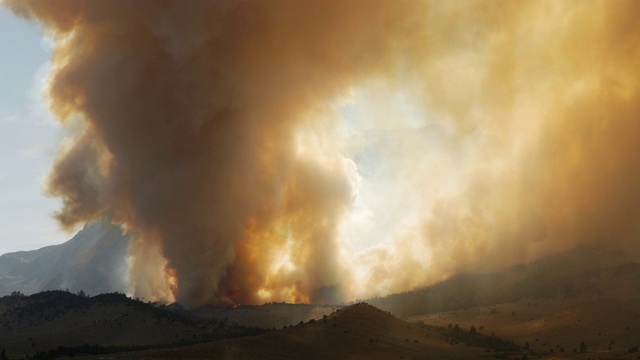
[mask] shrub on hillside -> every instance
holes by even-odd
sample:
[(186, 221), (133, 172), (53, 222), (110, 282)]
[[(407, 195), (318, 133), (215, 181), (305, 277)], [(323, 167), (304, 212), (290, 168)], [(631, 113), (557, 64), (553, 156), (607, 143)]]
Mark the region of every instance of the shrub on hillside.
[(581, 342), (580, 345), (580, 353), (585, 353), (587, 350), (587, 345), (583, 342)]

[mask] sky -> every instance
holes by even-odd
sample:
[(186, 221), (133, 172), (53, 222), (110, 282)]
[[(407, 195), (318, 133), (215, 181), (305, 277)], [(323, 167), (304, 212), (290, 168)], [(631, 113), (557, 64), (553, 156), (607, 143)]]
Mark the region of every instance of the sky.
[(50, 113), (41, 95), (42, 85), (48, 71), (48, 65), (52, 49), (50, 42), (43, 37), (38, 25), (17, 18), (4, 7), (0, 7), (0, 230), (0, 254), (21, 250), (30, 250), (67, 241), (71, 235), (62, 230), (52, 215), (59, 206), (59, 200), (43, 195), (42, 182), (51, 166), (53, 157), (62, 137), (62, 130)]

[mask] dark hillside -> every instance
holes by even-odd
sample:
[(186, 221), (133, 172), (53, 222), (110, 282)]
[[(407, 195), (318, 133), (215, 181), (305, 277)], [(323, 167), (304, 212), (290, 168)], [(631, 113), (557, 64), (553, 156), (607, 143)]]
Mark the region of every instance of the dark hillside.
[(131, 299), (123, 294), (116, 293), (104, 294), (93, 297), (87, 297), (63, 291), (48, 291), (28, 296), (18, 293), (0, 298), (0, 345), (13, 357), (30, 355), (63, 347), (71, 348), (89, 345), (100, 347), (113, 347), (120, 349), (186, 344), (257, 333), (239, 326), (229, 326), (212, 321), (196, 321), (188, 317), (173, 313), (161, 307)]
[(258, 336), (234, 339), (171, 349), (153, 350), (120, 354), (114, 354), (113, 358), (132, 359), (173, 359), (196, 358), (237, 359), (415, 359), (468, 359), (484, 357), (488, 349), (450, 342), (442, 329), (430, 328), (415, 324), (410, 324), (386, 312), (367, 304), (356, 304), (339, 310), (329, 316)]

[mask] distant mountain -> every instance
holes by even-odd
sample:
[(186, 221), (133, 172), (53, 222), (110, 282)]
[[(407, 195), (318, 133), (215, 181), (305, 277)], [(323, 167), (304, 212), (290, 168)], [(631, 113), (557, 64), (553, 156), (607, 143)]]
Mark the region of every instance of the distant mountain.
[(15, 291), (21, 292), (27, 295), (46, 290), (67, 289), (75, 293), (81, 290), (89, 294), (95, 294), (111, 292), (127, 292), (127, 276), (128, 272), (127, 251), (129, 244), (129, 238), (123, 234), (123, 229), (107, 220), (103, 219), (88, 223), (70, 240), (62, 244), (45, 247), (37, 250), (8, 253), (0, 256), (0, 296), (7, 295)]

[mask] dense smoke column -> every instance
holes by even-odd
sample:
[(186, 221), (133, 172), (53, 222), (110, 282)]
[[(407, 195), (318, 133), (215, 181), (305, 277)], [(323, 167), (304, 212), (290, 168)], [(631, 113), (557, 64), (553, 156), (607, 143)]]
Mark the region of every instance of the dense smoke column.
[[(136, 238), (131, 248), (133, 286), (141, 296), (175, 298), (186, 305), (196, 305), (229, 297), (236, 301), (255, 302), (269, 300), (314, 301), (337, 300), (342, 289), (337, 225), (353, 200), (353, 166), (329, 146), (332, 124), (319, 124), (330, 136), (317, 137), (318, 147), (300, 143), (298, 134), (302, 126), (314, 127), (312, 119), (360, 78), (382, 76), (396, 70), (403, 55), (424, 34), (415, 26), (426, 10), (423, 2), (353, 1), (65, 1), (19, 0), (5, 2), (16, 14), (38, 21), (56, 39), (48, 93), (53, 111), (69, 129), (69, 138), (60, 150), (49, 180), (49, 192), (62, 198), (64, 206), (56, 216), (65, 227), (94, 218), (107, 211)], [(271, 264), (288, 255), (288, 268), (275, 269)]]
[[(40, 22), (56, 41), (48, 92), (53, 110), (69, 131), (49, 178), (49, 191), (65, 204), (57, 216), (66, 227), (109, 213), (136, 238), (130, 249), (132, 286), (139, 296), (178, 300), (189, 305), (224, 300), (252, 303), (271, 301), (326, 302), (403, 291), (437, 282), (458, 272), (499, 269), (579, 246), (622, 249), (636, 257), (640, 251), (640, 186), (640, 60), (638, 2), (479, 1), (431, 2), (413, 1), (65, 1), (4, 0), (15, 13)], [(380, 90), (375, 100), (357, 104), (370, 112), (358, 119), (369, 126), (352, 138), (341, 133), (340, 99)], [(399, 115), (388, 106), (400, 92), (417, 110)], [(345, 228), (365, 246), (357, 249), (341, 232)], [(360, 229), (349, 221), (365, 218)]]

